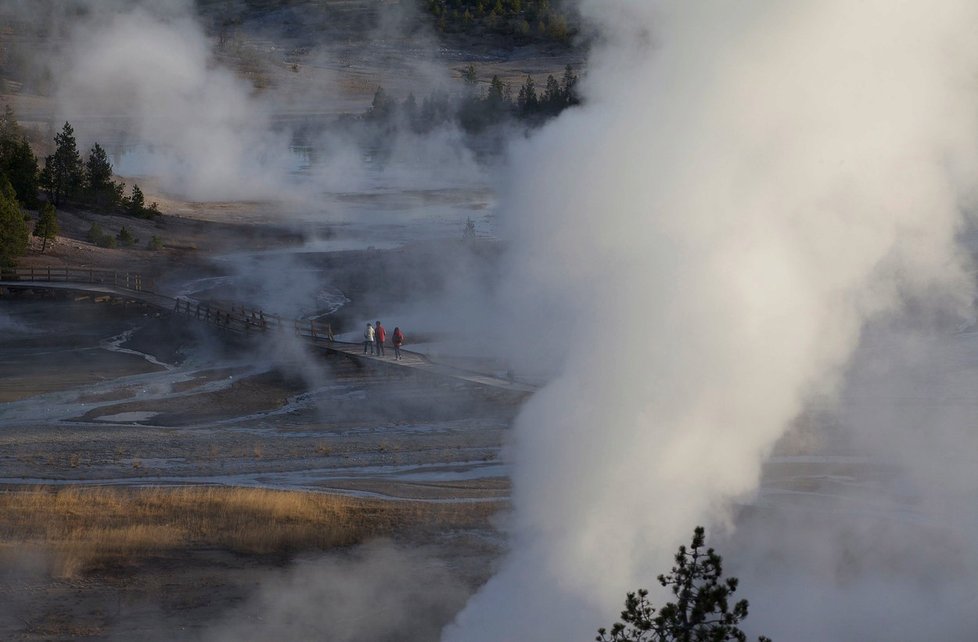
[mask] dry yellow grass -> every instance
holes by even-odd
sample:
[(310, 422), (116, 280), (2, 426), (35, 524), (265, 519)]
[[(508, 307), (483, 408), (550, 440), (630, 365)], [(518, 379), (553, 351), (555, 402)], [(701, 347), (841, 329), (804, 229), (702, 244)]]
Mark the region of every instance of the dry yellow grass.
[(483, 523), (498, 506), (487, 504), (428, 504), (416, 502), (388, 502), (305, 492), (216, 487), (143, 488), (77, 487), (0, 492), (0, 548), (25, 546), (54, 552), (57, 573), (70, 576), (105, 564), (135, 559), (150, 554), (196, 549), (217, 548), (241, 553), (264, 554), (319, 550), (354, 544), (373, 536), (388, 535), (406, 529), (425, 526), (448, 528)]

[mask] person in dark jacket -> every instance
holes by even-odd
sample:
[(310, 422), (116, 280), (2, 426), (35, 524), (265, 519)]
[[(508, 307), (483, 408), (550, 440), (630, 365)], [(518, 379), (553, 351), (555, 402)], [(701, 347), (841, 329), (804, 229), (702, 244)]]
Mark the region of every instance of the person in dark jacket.
[(386, 331), (379, 320), (376, 323), (375, 331), (376, 347), (378, 356), (385, 356), (384, 349), (384, 343), (386, 336)]
[(404, 335), (399, 327), (395, 327), (392, 336), (392, 343), (394, 350), (395, 360), (401, 360), (401, 355), (400, 348), (404, 341)]

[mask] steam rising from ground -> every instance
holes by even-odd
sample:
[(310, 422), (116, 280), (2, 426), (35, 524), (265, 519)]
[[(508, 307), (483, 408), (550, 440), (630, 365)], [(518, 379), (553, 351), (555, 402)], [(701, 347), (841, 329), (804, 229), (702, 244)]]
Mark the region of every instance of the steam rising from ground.
[[(112, 151), (100, 133), (120, 138), (131, 150), (116, 168), (121, 174), (133, 177), (157, 176), (165, 193), (197, 201), (232, 200), (278, 201), (295, 207), (317, 202), (323, 190), (345, 192), (375, 187), (373, 181), (382, 180), (385, 187), (417, 188), (471, 180), (481, 172), (454, 127), (447, 126), (424, 138), (405, 130), (383, 139), (390, 156), (387, 167), (373, 161), (360, 140), (345, 127), (323, 128), (339, 113), (361, 113), (369, 107), (369, 98), (352, 99), (340, 89), (342, 79), (328, 70), (339, 65), (326, 34), (313, 45), (293, 74), (277, 52), (260, 42), (243, 45), (243, 54), (227, 43), (228, 52), (218, 56), (214, 40), (206, 32), (192, 2), (185, 0), (125, 3), (114, 0), (80, 0), (65, 7), (46, 7), (45, 13), (22, 8), (23, 20), (43, 24), (57, 45), (49, 62), (57, 90), (58, 118), (72, 121), (84, 152), (96, 140)], [(417, 32), (397, 69), (398, 100), (413, 90), (419, 97), (447, 82), (446, 66), (433, 64), (424, 52), (436, 50)], [(380, 6), (374, 36), (382, 44), (364, 45), (360, 82), (381, 84), (386, 66), (371, 46), (405, 47), (400, 41), (386, 42), (400, 24), (414, 24), (411, 14), (396, 7)], [(293, 145), (298, 130), (316, 162), (311, 167)], [(260, 90), (233, 67), (237, 64), (252, 65), (252, 81), (274, 85)], [(311, 8), (309, 16), (328, 20), (332, 8)], [(275, 39), (274, 26), (260, 36)], [(401, 175), (394, 167), (414, 170)], [(425, 168), (424, 180), (420, 180), (418, 167)]]
[[(975, 81), (978, 53), (971, 34), (978, 8), (966, 0), (941, 3), (836, 0), (803, 2), (584, 2), (584, 11), (604, 26), (609, 39), (592, 60), (587, 88), (589, 107), (561, 118), (517, 151), (514, 177), (533, 175), (534, 181), (513, 180), (508, 203), (508, 236), (514, 238), (512, 324), (536, 344), (522, 352), (530, 362), (549, 360), (562, 374), (531, 400), (519, 420), (515, 446), (513, 550), (501, 571), (466, 608), (445, 637), (450, 640), (580, 639), (613, 620), (626, 590), (651, 585), (696, 524), (730, 526), (732, 501), (753, 499), (764, 459), (807, 402), (835, 393), (866, 322), (893, 314), (909, 299), (934, 328), (935, 309), (950, 317), (970, 315), (972, 283), (955, 237), (978, 173)], [(948, 449), (918, 450), (917, 470), (935, 471)], [(869, 448), (888, 435), (889, 426), (876, 421), (867, 429)], [(972, 409), (957, 438), (974, 443)], [(934, 495), (943, 476), (914, 478)], [(955, 477), (961, 489), (975, 489), (974, 472)], [(801, 611), (820, 608), (799, 599)]]
[(407, 551), (387, 542), (374, 542), (360, 547), (347, 560), (333, 557), (300, 564), (278, 577), (263, 583), (263, 588), (244, 608), (232, 613), (204, 638), (210, 642), (238, 640), (284, 640), (325, 639), (341, 642), (429, 639), (464, 599), (467, 589), (455, 580), (444, 564), (424, 551)]
[(59, 87), (60, 101), (74, 111), (99, 116), (108, 114), (132, 119), (132, 137), (152, 150), (141, 169), (144, 174), (164, 177), (164, 187), (192, 198), (251, 199), (268, 196), (278, 177), (288, 172), (288, 139), (270, 133), (270, 114), (248, 96), (247, 85), (226, 69), (211, 65), (209, 43), (198, 23), (190, 16), (163, 20), (139, 7), (75, 30), (68, 56), (71, 65)]

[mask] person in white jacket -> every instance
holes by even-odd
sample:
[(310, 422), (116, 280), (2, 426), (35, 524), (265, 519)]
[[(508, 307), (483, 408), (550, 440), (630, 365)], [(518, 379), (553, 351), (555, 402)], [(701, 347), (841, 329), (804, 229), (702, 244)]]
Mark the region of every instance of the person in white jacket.
[(372, 356), (374, 354), (375, 336), (375, 331), (373, 326), (368, 322), (363, 334), (364, 340), (364, 345), (363, 354), (367, 354), (368, 346)]

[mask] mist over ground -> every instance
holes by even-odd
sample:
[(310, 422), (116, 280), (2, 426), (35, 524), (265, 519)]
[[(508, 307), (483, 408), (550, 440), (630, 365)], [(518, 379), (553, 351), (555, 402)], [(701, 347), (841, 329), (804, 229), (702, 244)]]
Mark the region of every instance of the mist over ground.
[(327, 639), (342, 642), (400, 640), (407, 631), (416, 639), (434, 639), (441, 623), (461, 606), (468, 592), (449, 571), (445, 564), (429, 551), (421, 549), (406, 549), (387, 541), (377, 541), (359, 548), (348, 556), (304, 561), (264, 583), (261, 591), (246, 604), (230, 613), (202, 637), (207, 642), (228, 642), (244, 639)]

